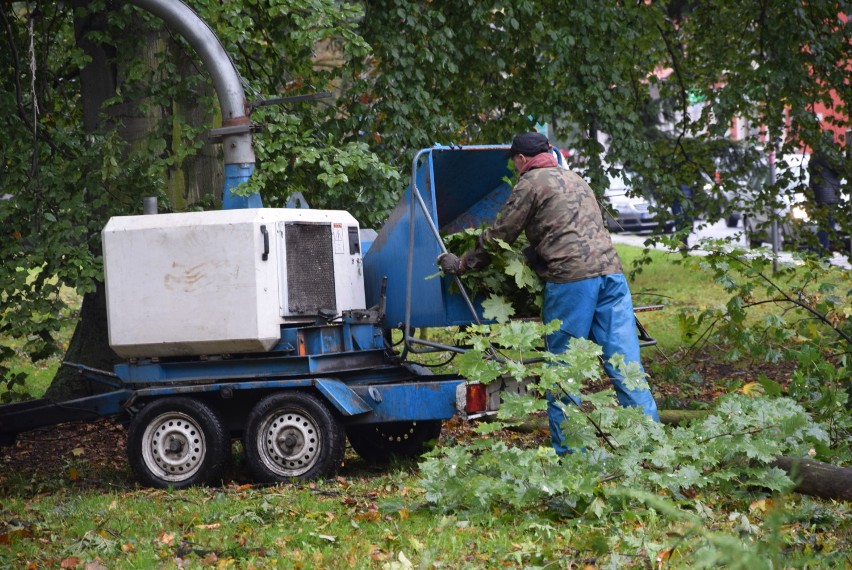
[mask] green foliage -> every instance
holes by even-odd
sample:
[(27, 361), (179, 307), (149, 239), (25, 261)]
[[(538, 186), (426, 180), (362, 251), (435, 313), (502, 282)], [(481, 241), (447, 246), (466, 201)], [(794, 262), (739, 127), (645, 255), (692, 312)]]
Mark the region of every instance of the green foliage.
[[(421, 465), (422, 483), (431, 506), (439, 512), (461, 513), (475, 520), (486, 519), (499, 508), (527, 518), (542, 510), (581, 529), (595, 524), (623, 529), (631, 513), (642, 521), (659, 516), (681, 525), (677, 540), (658, 538), (653, 546), (628, 532), (617, 536), (586, 533), (578, 546), (617, 565), (622, 556), (637, 556), (648, 547), (669, 560), (677, 550), (677, 562), (686, 567), (772, 567), (791, 554), (777, 536), (796, 516), (794, 512), (778, 509), (757, 523), (754, 508), (785, 496), (794, 486), (784, 471), (771, 465), (778, 456), (807, 456), (843, 463), (850, 458), (848, 338), (849, 275), (810, 259), (772, 274), (772, 261), (719, 245), (707, 257), (685, 259), (691, 270), (710, 272), (731, 297), (727, 303), (697, 312), (685, 310), (680, 318), (687, 335), (728, 348), (728, 359), (757, 358), (789, 363), (793, 371), (788, 383), (763, 377), (718, 400), (704, 417), (670, 428), (651, 422), (639, 410), (618, 408), (609, 390), (586, 395), (584, 407), (561, 405), (567, 419), (562, 427), (570, 447), (578, 451), (559, 459), (551, 448), (510, 446), (502, 429), (522, 424), (531, 416), (543, 416), (546, 406), (541, 394), (576, 394), (600, 380), (600, 348), (588, 341), (574, 339), (564, 355), (550, 355), (537, 348), (541, 337), (554, 329), (528, 322), (504, 321), (497, 325), (470, 327), (455, 338), (472, 349), (456, 362), (460, 373), (470, 380), (487, 382), (504, 375), (529, 382), (530, 394), (506, 396), (495, 420), (478, 430), (483, 437), (471, 445), (435, 449)], [(612, 362), (635, 387), (645, 385), (644, 375), (616, 357)], [(796, 563), (807, 564), (809, 549), (800, 545), (794, 548)], [(608, 554), (616, 541), (618, 554)], [(843, 564), (836, 556), (831, 564)]]
[[(466, 289), (474, 295), (493, 298), (484, 302), (483, 306), (488, 312), (487, 318), (494, 318), (501, 321), (506, 317), (540, 317), (542, 302), (543, 284), (527, 262), (523, 250), (530, 245), (524, 236), (520, 236), (511, 246), (500, 239), (487, 243), (487, 250), (491, 257), (491, 263), (483, 269), (463, 274), (460, 278)], [(485, 227), (465, 229), (442, 238), (448, 251), (461, 257), (465, 252), (475, 248)]]
[[(19, 371), (14, 371), (5, 366), (0, 365), (0, 393), (0, 404), (11, 403), (20, 400), (28, 399), (32, 397), (27, 386), (27, 374)], [(0, 346), (0, 363), (13, 358), (14, 352), (10, 347)]]
[[(773, 270), (773, 261), (767, 257), (724, 247), (718, 244), (718, 248), (702, 259), (692, 259), (689, 263), (709, 272), (732, 295), (725, 306), (682, 313), (680, 322), (685, 334), (693, 338), (695, 344), (711, 343), (724, 348), (729, 360), (751, 360), (788, 363), (792, 372), (789, 381), (782, 385), (767, 378), (763, 383), (767, 393), (783, 393), (803, 403), (816, 419), (825, 425), (831, 437), (829, 447), (817, 447), (820, 458), (830, 460), (849, 456), (852, 433), (852, 416), (848, 412), (852, 383), (849, 365), (849, 350), (852, 345), (852, 322), (849, 311), (852, 294), (852, 281), (848, 272), (812, 258), (801, 258), (796, 263)], [(766, 307), (776, 308), (756, 319), (750, 315)]]
[[(790, 1), (746, 6), (718, 0), (706, 2), (624, 2), (589, 0), (553, 4), (532, 0), (494, 5), (474, 1), (421, 3), (410, 0), (385, 0), (368, 4), (360, 30), (372, 49), (369, 57), (354, 63), (353, 93), (344, 120), (381, 155), (404, 167), (414, 149), (435, 144), (507, 142), (514, 133), (546, 123), (552, 140), (575, 151), (577, 164), (589, 172), (595, 189), (604, 187), (603, 165), (627, 168), (635, 192), (653, 193), (660, 203), (659, 216), (671, 216), (666, 209), (677, 198), (683, 203), (682, 184), (696, 190), (684, 209), (713, 221), (725, 216), (729, 201), (741, 210), (768, 204), (800, 184), (765, 184), (767, 151), (763, 127), (767, 127), (774, 140), (784, 141), (778, 155), (800, 154), (801, 143), (829, 152), (842, 166), (842, 177), (851, 181), (849, 155), (842, 158), (840, 145), (826, 143), (820, 133), (817, 105), (826, 105), (823, 121), (841, 133), (848, 128), (849, 89), (844, 85), (851, 29), (838, 15), (843, 10), (832, 0), (809, 2), (806, 8)], [(733, 143), (728, 131), (736, 117), (743, 128)], [(849, 231), (848, 212), (836, 212), (840, 226)], [(710, 184), (717, 170), (721, 175), (720, 184)], [(606, 135), (607, 149), (602, 148), (598, 135)], [(789, 136), (780, 136), (786, 120)]]
[[(497, 508), (528, 517), (543, 509), (579, 528), (595, 525), (623, 528), (628, 513), (640, 513), (639, 520), (658, 516), (686, 522), (687, 545), (678, 540), (664, 540), (653, 547), (661, 552), (677, 543), (686, 566), (710, 558), (720, 561), (756, 560), (770, 552), (780, 555), (771, 542), (771, 529), (758, 526), (746, 515), (727, 516), (756, 541), (741, 542), (735, 529), (726, 528), (724, 513), (713, 512), (706, 504), (750, 501), (791, 490), (792, 483), (783, 471), (770, 465), (778, 455), (814, 455), (814, 448), (831, 444), (827, 431), (810, 417), (803, 406), (790, 398), (731, 394), (722, 398), (706, 417), (677, 427), (665, 427), (649, 420), (640, 410), (619, 408), (609, 390), (589, 395), (583, 409), (565, 407), (566, 423), (562, 426), (576, 452), (561, 458), (549, 447), (521, 447), (508, 444), (498, 430), (521, 423), (532, 414), (543, 414), (546, 404), (541, 393), (579, 393), (581, 385), (600, 379), (599, 347), (588, 341), (573, 341), (564, 355), (537, 354), (550, 364), (536, 367), (508, 360), (502, 348), (516, 341), (518, 355), (535, 356), (533, 350), (536, 324), (524, 322), (522, 332), (506, 332), (510, 327), (472, 327), (461, 340), (476, 347), (476, 336), (486, 335), (503, 358), (499, 368), (485, 350), (473, 350), (458, 360), (459, 371), (470, 378), (486, 382), (501, 373), (531, 380), (532, 394), (506, 396), (497, 419), (478, 430), (484, 436), (471, 444), (437, 448), (421, 464), (421, 481), (430, 505), (439, 512), (462, 514), (476, 521), (489, 519)], [(587, 534), (578, 548), (606, 557), (614, 538)], [(647, 544), (622, 535), (617, 552), (624, 556), (638, 556)], [(630, 381), (640, 385), (645, 382), (638, 370), (623, 369)], [(608, 556), (614, 565), (619, 555)]]
[[(219, 153), (205, 142), (207, 130), (216, 125), (216, 99), (197, 55), (181, 38), (170, 36), (160, 20), (127, 3), (117, 7), (94, 1), (73, 11), (70, 4), (54, 3), (44, 7), (16, 1), (1, 8), (4, 49), (0, 50), (0, 120), (6, 141), (0, 150), (0, 215), (9, 236), (0, 243), (0, 333), (25, 340), (22, 351), (35, 363), (63, 350), (56, 335), (68, 311), (59, 293), (63, 286), (90, 293), (102, 278), (100, 232), (110, 215), (140, 213), (142, 196), (157, 196), (166, 212), (217, 206), (222, 190)], [(359, 6), (330, 1), (228, 3), (199, 1), (190, 3), (219, 37), (241, 74), (250, 101), (330, 89), (337, 91), (349, 74), (348, 61), (363, 58), (369, 49), (355, 29), (363, 14)], [(300, 190), (312, 207), (348, 209), (365, 225), (378, 224), (393, 203), (400, 176), (364, 143), (339, 131), (339, 107), (326, 104), (305, 104), (298, 108), (262, 107), (251, 117), (268, 128), (257, 136), (258, 173), (245, 191), (261, 189), (266, 205), (282, 206), (291, 194)], [(115, 81), (115, 91), (92, 100), (84, 98), (87, 76), (82, 72), (93, 57), (83, 49), (87, 41), (108, 58), (96, 71), (105, 83)], [(84, 118), (83, 107), (95, 105), (94, 115)], [(100, 124), (92, 131), (99, 104)], [(204, 186), (207, 181), (219, 180), (218, 187)], [(75, 39), (75, 23), (82, 35)]]

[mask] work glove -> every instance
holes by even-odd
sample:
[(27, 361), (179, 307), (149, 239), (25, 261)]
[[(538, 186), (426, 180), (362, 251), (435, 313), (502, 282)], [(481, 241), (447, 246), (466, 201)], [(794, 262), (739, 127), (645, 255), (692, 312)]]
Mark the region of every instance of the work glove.
[(464, 271), (464, 267), (462, 261), (455, 255), (451, 253), (443, 253), (437, 257), (437, 265), (440, 267), (444, 274), (451, 275), (461, 275)]

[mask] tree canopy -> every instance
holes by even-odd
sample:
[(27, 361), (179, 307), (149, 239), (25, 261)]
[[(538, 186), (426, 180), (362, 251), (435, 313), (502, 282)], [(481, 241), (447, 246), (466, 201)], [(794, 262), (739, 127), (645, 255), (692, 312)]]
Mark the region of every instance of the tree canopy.
[[(517, 132), (547, 124), (552, 141), (571, 149), (597, 185), (603, 184), (602, 165), (623, 167), (665, 205), (676, 197), (680, 185), (702, 185), (719, 170), (723, 186), (713, 187), (710, 199), (738, 192), (776, 145), (778, 155), (801, 154), (803, 145), (830, 154), (845, 180), (850, 181), (850, 156), (842, 150), (849, 121), (850, 4), (831, 0), (732, 3), (724, 0), (619, 2), (611, 0), (432, 1), (393, 0), (350, 2), (324, 0), (187, 1), (213, 29), (241, 72), (250, 101), (329, 90), (334, 97), (313, 103), (255, 107), (251, 119), (264, 127), (255, 137), (259, 168), (248, 186), (260, 190), (267, 206), (282, 206), (290, 195), (300, 191), (312, 207), (348, 209), (367, 227), (378, 227), (401, 193), (415, 150), (435, 144), (505, 143)], [(57, 350), (53, 337), (64, 309), (61, 287), (92, 293), (101, 277), (99, 233), (109, 215), (141, 212), (141, 196), (158, 195), (167, 210), (215, 208), (222, 189), (197, 161), (199, 156), (218, 152), (206, 142), (206, 131), (218, 124), (215, 99), (196, 54), (156, 19), (128, 3), (97, 2), (8, 2), (1, 5), (0, 120), (3, 131), (0, 215), (7, 232), (0, 244), (0, 331), (28, 339), (27, 352), (36, 360)], [(103, 120), (86, 123), (84, 89), (92, 66), (111, 70), (112, 94), (99, 104)], [(771, 204), (786, 185), (759, 185), (756, 200)], [(748, 126), (736, 141), (728, 133), (735, 119)], [(834, 214), (842, 230), (849, 231), (848, 210)], [(837, 134), (831, 142), (820, 136), (827, 125)], [(722, 212), (709, 208), (710, 219)]]

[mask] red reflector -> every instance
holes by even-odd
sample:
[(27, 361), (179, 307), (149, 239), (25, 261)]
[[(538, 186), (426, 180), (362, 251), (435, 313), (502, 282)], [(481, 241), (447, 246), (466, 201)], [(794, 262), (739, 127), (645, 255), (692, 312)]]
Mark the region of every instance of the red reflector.
[(475, 383), (477, 384), (467, 384), (466, 389), (466, 394), (465, 413), (476, 413), (486, 411), (486, 388), (484, 384)]

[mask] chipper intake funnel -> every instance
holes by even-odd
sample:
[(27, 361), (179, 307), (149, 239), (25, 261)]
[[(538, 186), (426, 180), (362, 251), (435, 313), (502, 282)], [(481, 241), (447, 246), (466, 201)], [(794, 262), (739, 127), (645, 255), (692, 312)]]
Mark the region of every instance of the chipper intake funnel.
[(385, 327), (399, 328), (408, 322), (410, 328), (437, 327), (469, 324), (481, 318), (482, 310), (479, 300), (472, 300), (473, 313), (461, 295), (454, 290), (452, 277), (439, 278), (435, 260), (444, 250), (439, 237), (465, 229), (492, 223), (511, 193), (509, 161), (506, 157), (507, 146), (437, 147), (421, 150), (413, 162), (412, 182), (364, 257), (367, 306), (379, 304), (383, 279), (387, 278)]

